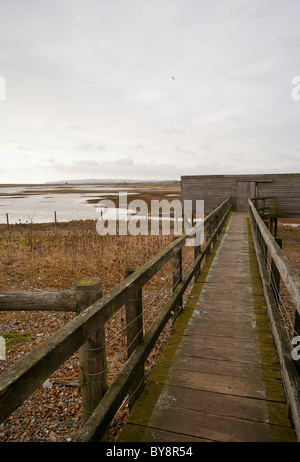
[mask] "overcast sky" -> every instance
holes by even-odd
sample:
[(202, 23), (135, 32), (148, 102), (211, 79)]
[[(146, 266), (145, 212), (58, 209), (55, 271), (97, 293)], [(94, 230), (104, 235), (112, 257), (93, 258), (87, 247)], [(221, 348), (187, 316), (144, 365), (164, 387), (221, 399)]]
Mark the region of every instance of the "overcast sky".
[(275, 173), (300, 173), (300, 100), (292, 98), (292, 79), (300, 74), (300, 0), (82, 0), (0, 0), (1, 29), (0, 34), (0, 183), (27, 183), (92, 178), (177, 179), (186, 174)]

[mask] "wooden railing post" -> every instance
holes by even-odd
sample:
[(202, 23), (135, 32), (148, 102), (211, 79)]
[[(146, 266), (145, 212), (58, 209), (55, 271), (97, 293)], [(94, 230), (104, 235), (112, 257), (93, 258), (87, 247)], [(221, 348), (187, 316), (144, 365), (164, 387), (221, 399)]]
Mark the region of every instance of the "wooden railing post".
[[(279, 300), (280, 280), (280, 274), (275, 263), (273, 259), (271, 257), (270, 274), (270, 284), (274, 294), (274, 296), (277, 306), (279, 305)], [(280, 238), (275, 238), (275, 240), (281, 249), (282, 249), (282, 239)]]
[[(300, 336), (300, 316), (296, 308), (294, 308), (293, 319), (293, 332), (294, 330), (293, 336), (298, 337), (296, 336)], [(296, 359), (298, 360), (294, 360), (294, 362), (296, 366), (297, 371), (300, 377), (300, 359)], [(299, 350), (297, 348), (297, 354)], [(298, 343), (297, 344), (298, 346)]]
[[(108, 388), (107, 373), (107, 367), (105, 341), (105, 329), (103, 324), (79, 350), (79, 354), (80, 380), (82, 396), (82, 415), (83, 423), (86, 423)], [(100, 278), (82, 278), (74, 281), (74, 287), (77, 292), (78, 311), (81, 312), (86, 309), (97, 300), (102, 297), (102, 286)]]
[[(218, 225), (219, 221), (220, 218), (219, 213), (216, 213), (215, 217), (214, 218), (214, 229), (216, 229)], [(218, 234), (216, 233), (213, 239), (212, 244), (212, 248), (214, 248), (216, 242), (218, 237)], [(222, 209), (220, 213), (221, 216), (223, 216), (224, 211), (222, 206)]]
[[(134, 297), (126, 302), (126, 322), (127, 344), (127, 356), (130, 357), (138, 345), (143, 343), (143, 317), (142, 294), (142, 289), (140, 289), (136, 292)], [(142, 365), (137, 372), (136, 377), (129, 392), (129, 408), (131, 410), (136, 400), (144, 389), (144, 365)], [(125, 270), (125, 279), (133, 273), (135, 272), (135, 269), (129, 268)]]
[[(182, 280), (182, 250), (180, 247), (175, 253), (173, 259), (173, 291), (175, 290), (177, 286)], [(182, 305), (182, 299), (181, 297), (177, 308)], [(174, 236), (172, 240), (174, 242), (177, 238)]]
[[(213, 233), (214, 225), (214, 216), (211, 216), (209, 220), (208, 219), (207, 224), (205, 227), (205, 239), (208, 240), (209, 240)], [(211, 252), (212, 248), (212, 241), (211, 243), (207, 253), (207, 257)]]
[[(195, 245), (194, 248), (194, 259), (195, 261), (201, 251), (201, 245)], [(200, 268), (201, 264), (199, 263), (197, 266), (196, 271), (195, 269), (195, 274), (194, 281), (196, 281), (197, 277), (198, 277), (200, 272)]]
[[(262, 256), (265, 264), (265, 266), (267, 266), (268, 256), (268, 248), (263, 236), (258, 226), (256, 226), (258, 240), (261, 251)], [(264, 222), (267, 228), (269, 226)]]

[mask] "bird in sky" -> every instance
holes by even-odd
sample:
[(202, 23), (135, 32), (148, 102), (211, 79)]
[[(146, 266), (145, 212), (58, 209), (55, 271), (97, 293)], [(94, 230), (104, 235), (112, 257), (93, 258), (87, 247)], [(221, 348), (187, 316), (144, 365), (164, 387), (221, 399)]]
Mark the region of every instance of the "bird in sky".
[(172, 75), (172, 79), (175, 80), (175, 79)]

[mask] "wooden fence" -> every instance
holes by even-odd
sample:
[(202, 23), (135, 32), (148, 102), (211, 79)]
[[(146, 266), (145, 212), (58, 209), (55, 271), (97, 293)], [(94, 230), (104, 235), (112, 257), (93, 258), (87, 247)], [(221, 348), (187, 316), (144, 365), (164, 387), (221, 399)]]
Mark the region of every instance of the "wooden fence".
[[(125, 397), (136, 387), (140, 393), (143, 386), (144, 364), (171, 315), (181, 303), (183, 295), (195, 276), (199, 273), (201, 265), (211, 250), (222, 228), (231, 209), (231, 199), (228, 198), (204, 218), (205, 241), (201, 246), (195, 246), (193, 261), (183, 277), (181, 255), (183, 246), (197, 234), (200, 225), (194, 228), (192, 233), (184, 234), (177, 238), (157, 255), (139, 269), (129, 271), (126, 279), (102, 297), (101, 281), (96, 278), (81, 279), (75, 282), (75, 290), (52, 292), (0, 292), (0, 310), (42, 310), (75, 311), (78, 315), (56, 333), (47, 339), (30, 353), (3, 372), (0, 377), (0, 424), (12, 413), (70, 357), (79, 350), (82, 394), (84, 426), (76, 441), (84, 441), (101, 440)], [(125, 304), (127, 315), (127, 341), (129, 358), (122, 370), (108, 389), (106, 372), (107, 368), (105, 342), (105, 324)], [(173, 293), (143, 337), (142, 325), (142, 308), (141, 289), (169, 260), (173, 260)], [(87, 360), (87, 351), (94, 351), (93, 361)], [(135, 392), (134, 399), (139, 395)], [(95, 378), (101, 376), (101, 380)]]
[(262, 219), (269, 228), (270, 232), (275, 236), (277, 236), (277, 232), (278, 216), (280, 215), (277, 210), (277, 202), (275, 197), (264, 197), (262, 198), (255, 198), (251, 199), (255, 207)]
[[(262, 219), (252, 200), (249, 200), (249, 212), (256, 254), (268, 309), (269, 318), (280, 361), (282, 376), (291, 416), (295, 426), (296, 432), (300, 440), (300, 392), (299, 361), (293, 359), (292, 352), (295, 345), (294, 339), (300, 336), (300, 278), (295, 270), (281, 249), (281, 240), (273, 236)], [(280, 313), (281, 298), (280, 293), (280, 283), (284, 285), (290, 297), (293, 307), (293, 313), (289, 314), (290, 312)]]

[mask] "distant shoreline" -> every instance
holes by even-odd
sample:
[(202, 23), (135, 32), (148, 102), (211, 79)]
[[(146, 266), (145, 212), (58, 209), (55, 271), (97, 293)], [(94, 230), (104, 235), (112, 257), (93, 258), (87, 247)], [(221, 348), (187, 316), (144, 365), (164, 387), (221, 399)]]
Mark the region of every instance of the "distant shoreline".
[(180, 180), (146, 180), (142, 181), (136, 180), (102, 180), (96, 181), (82, 180), (71, 180), (69, 181), (64, 181), (36, 183), (1, 183), (0, 187), (31, 187), (52, 186), (77, 186), (75, 185), (84, 186), (101, 186), (105, 187), (107, 186), (111, 187), (113, 186), (117, 187), (122, 186), (135, 186), (139, 187), (142, 185), (165, 185), (181, 184)]

